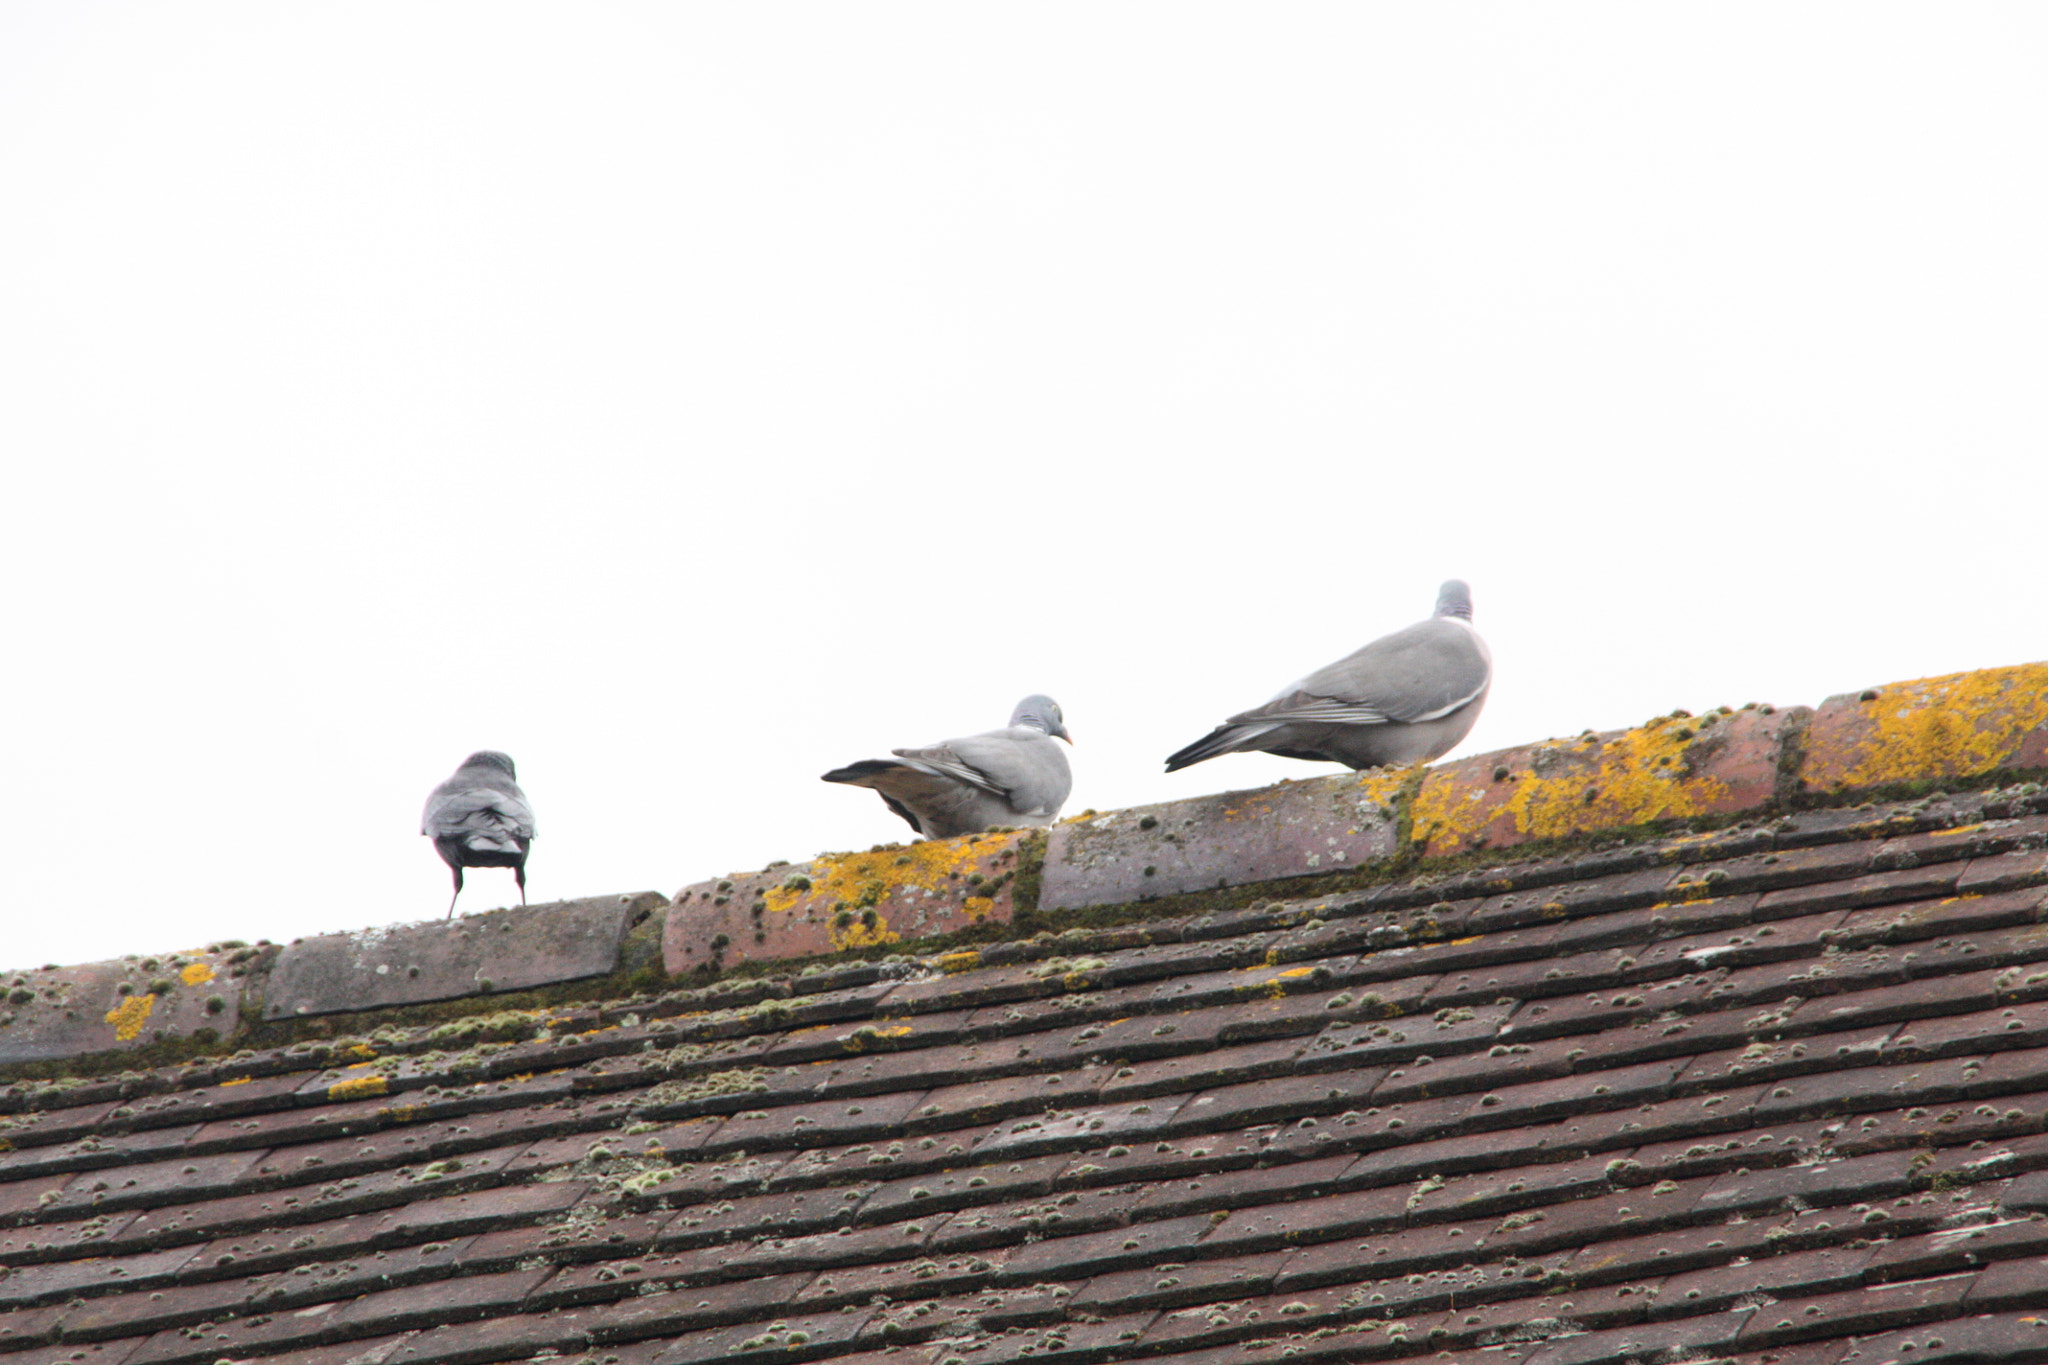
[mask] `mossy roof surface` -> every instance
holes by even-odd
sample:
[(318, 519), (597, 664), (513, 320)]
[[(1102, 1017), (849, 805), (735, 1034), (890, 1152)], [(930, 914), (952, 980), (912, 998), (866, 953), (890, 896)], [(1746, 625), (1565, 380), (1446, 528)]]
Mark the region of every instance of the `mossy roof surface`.
[(949, 1362), (1507, 1357), (1552, 1365), (1657, 1355), (1820, 1361), (2048, 1358), (2048, 925), (2048, 804), (2023, 790), (1835, 810), (1266, 904), (784, 980), (723, 1011), (674, 996), (503, 1014), (0, 1093), (0, 1361), (442, 1363), (506, 1360)]

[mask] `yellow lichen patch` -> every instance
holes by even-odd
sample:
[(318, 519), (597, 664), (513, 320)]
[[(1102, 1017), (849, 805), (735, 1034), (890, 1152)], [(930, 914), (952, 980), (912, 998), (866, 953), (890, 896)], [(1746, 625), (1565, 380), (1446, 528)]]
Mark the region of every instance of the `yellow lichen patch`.
[(995, 904), (992, 898), (980, 896), (968, 896), (963, 903), (963, 910), (971, 921), (979, 921), (993, 909)]
[(1420, 775), (1423, 765), (1418, 764), (1400, 768), (1376, 768), (1360, 772), (1357, 777), (1358, 785), (1372, 802), (1383, 807), (1393, 807), (1409, 783)]
[(329, 1087), (327, 1094), (330, 1101), (342, 1101), (366, 1098), (382, 1095), (388, 1092), (388, 1079), (382, 1075), (371, 1075), (340, 1082)]
[(195, 962), (186, 966), (180, 974), (185, 986), (197, 986), (213, 980), (216, 974), (212, 966), (203, 962)]
[(244, 1076), (223, 1081), (218, 1083), (223, 1087), (249, 1084), (253, 1078), (248, 1076)]
[(952, 839), (924, 841), (870, 852), (820, 855), (805, 870), (791, 872), (782, 882), (759, 893), (769, 912), (785, 913), (804, 903), (832, 905), (842, 902), (857, 909), (877, 905), (894, 890), (911, 889), (928, 893), (956, 888), (989, 857), (1012, 845), (1016, 835), (970, 835)]
[(887, 918), (871, 909), (856, 915), (845, 913), (846, 923), (842, 925), (835, 920), (830, 929), (830, 942), (834, 951), (877, 946), (900, 941), (900, 935), (889, 927)]
[[(379, 1055), (373, 1048), (366, 1044), (358, 1042), (350, 1046), (347, 1050), (349, 1055), (355, 1056), (366, 1061), (376, 1059)], [(361, 1065), (360, 1061), (354, 1065)]]
[(124, 1042), (131, 1041), (139, 1035), (152, 1015), (156, 998), (153, 993), (145, 993), (130, 998), (105, 1015), (106, 1022), (114, 1025), (117, 1040)]
[(421, 1115), (421, 1105), (400, 1105), (387, 1107), (379, 1111), (380, 1116), (393, 1123), (410, 1123), (416, 1121)]
[(981, 964), (981, 955), (976, 949), (943, 954), (938, 959), (938, 964), (942, 971), (950, 974), (974, 969)]
[[(1515, 774), (1511, 795), (1495, 809), (1485, 809), (1479, 798), (1487, 789), (1445, 781), (1426, 781), (1413, 802), (1416, 837), (1429, 839), (1433, 853), (1452, 851), (1482, 842), (1488, 826), (1505, 814), (1517, 833), (1530, 838), (1560, 838), (1584, 831), (1711, 814), (1728, 795), (1728, 785), (1716, 778), (1687, 772), (1685, 750), (1693, 735), (1687, 727), (1659, 721), (1602, 741), (1593, 738), (1576, 745), (1560, 762), (1546, 765), (1541, 758), (1533, 768)], [(1541, 770), (1548, 765), (1562, 770), (1546, 775)]]
[(1806, 779), (1815, 786), (1842, 789), (1909, 781), (1966, 776), (1992, 771), (2012, 761), (2026, 733), (2048, 724), (2048, 663), (2035, 663), (1888, 685), (1861, 706), (1861, 716), (1871, 724), (1871, 734), (1858, 744), (1841, 746), (1813, 745), (1806, 759)]
[(1311, 975), (1314, 968), (1304, 967), (1297, 967), (1282, 971), (1279, 975), (1286, 978), (1293, 978)]

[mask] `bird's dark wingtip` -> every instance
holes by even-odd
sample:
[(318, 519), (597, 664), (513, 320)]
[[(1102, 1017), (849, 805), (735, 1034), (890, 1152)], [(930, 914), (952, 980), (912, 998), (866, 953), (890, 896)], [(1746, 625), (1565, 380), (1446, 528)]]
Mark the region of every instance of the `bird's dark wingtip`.
[(846, 766), (832, 770), (821, 776), (822, 781), (840, 783), (860, 783), (862, 779), (887, 772), (902, 765), (892, 761), (880, 760), (862, 760)]
[(1166, 771), (1170, 773), (1234, 750), (1230, 741), (1237, 731), (1236, 725), (1227, 723), (1217, 727), (1208, 734), (1170, 755), (1166, 761)]

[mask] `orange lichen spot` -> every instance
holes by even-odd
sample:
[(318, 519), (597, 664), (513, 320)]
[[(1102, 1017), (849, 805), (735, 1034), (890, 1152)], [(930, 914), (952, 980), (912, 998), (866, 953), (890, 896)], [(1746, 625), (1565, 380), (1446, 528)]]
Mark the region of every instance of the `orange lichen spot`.
[(1861, 715), (1869, 724), (1869, 734), (1856, 743), (1810, 747), (1805, 766), (1806, 780), (1817, 787), (1843, 789), (1907, 781), (1967, 776), (1989, 772), (2013, 762), (2026, 734), (2048, 724), (2048, 663), (2034, 663), (1887, 685), (1861, 705)]
[(522, 1083), (533, 1079), (535, 1072), (528, 1071), (523, 1073), (516, 1073), (506, 1078), (508, 1080), (514, 1083)]
[(1981, 823), (1957, 826), (1952, 828), (1931, 831), (1927, 832), (1930, 838), (1941, 838), (1973, 833), (1983, 828)]
[(218, 1084), (223, 1087), (249, 1084), (253, 1078), (248, 1076), (244, 1076), (219, 1082)]
[(1286, 978), (1294, 978), (1311, 975), (1314, 968), (1304, 967), (1295, 967), (1280, 972), (1280, 976)]
[(358, 1042), (349, 1047), (348, 1054), (365, 1060), (351, 1065), (360, 1065), (377, 1058), (379, 1054), (372, 1048), (366, 1044)]
[(129, 998), (105, 1015), (106, 1021), (114, 1026), (117, 1040), (123, 1042), (131, 1041), (139, 1035), (153, 1013), (156, 997), (153, 993), (144, 993)]
[(388, 1092), (389, 1084), (384, 1075), (370, 1075), (337, 1083), (329, 1087), (327, 1093), (329, 1100), (338, 1102), (379, 1096)]
[(1243, 819), (1265, 819), (1272, 811), (1274, 797), (1278, 795), (1277, 788), (1264, 791), (1247, 792), (1243, 794), (1238, 804), (1224, 807), (1222, 814), (1225, 821), (1233, 822)]
[(942, 954), (937, 961), (942, 971), (950, 974), (977, 968), (981, 962), (981, 954), (974, 950), (969, 950)]
[(0, 1153), (2, 1153), (14, 1150), (14, 1145), (10, 1139), (0, 1138)]
[(203, 962), (195, 962), (186, 966), (180, 974), (185, 986), (197, 986), (213, 980), (217, 974), (212, 966)]

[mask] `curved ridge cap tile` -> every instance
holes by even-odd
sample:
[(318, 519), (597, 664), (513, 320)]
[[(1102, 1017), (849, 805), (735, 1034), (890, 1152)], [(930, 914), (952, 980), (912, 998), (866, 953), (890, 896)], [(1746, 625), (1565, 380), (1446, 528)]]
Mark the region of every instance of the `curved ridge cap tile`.
[(419, 922), (297, 940), (280, 951), (269, 976), (266, 1019), (348, 1012), (503, 992), (609, 974), (618, 969), (625, 935), (639, 913), (666, 903), (657, 892), (641, 892), (496, 910), (452, 920)]
[(1034, 831), (1005, 831), (877, 847), (864, 852), (823, 854), (801, 865), (783, 865), (694, 884), (677, 892), (663, 934), (664, 968), (673, 976), (696, 970), (717, 970), (749, 961), (795, 958), (876, 946), (953, 932), (981, 922), (1010, 923), (1015, 916), (1018, 873), (1028, 862)]
[(1829, 698), (1815, 713), (1810, 725), (1801, 776), (1809, 789), (1831, 794), (1910, 782), (1966, 778), (1999, 771), (2026, 771), (2048, 767), (2048, 661), (1887, 684)]

